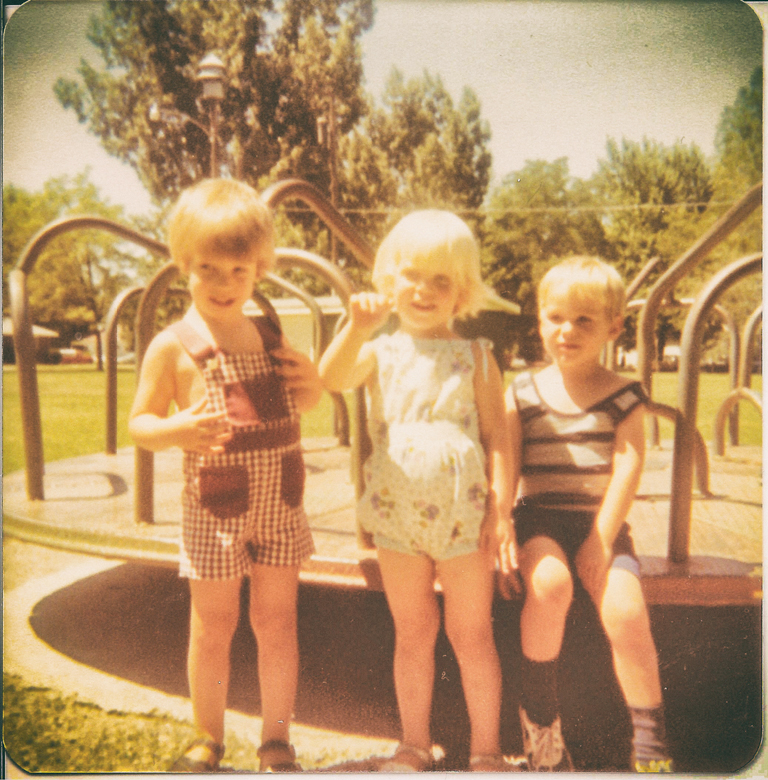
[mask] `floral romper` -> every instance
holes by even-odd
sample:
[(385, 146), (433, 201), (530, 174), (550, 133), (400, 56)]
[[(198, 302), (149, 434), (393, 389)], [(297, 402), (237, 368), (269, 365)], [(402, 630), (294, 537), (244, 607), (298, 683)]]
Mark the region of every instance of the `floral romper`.
[[(443, 559), (476, 551), (485, 510), (487, 485), (485, 453), (479, 438), (479, 426), (474, 394), (475, 359), (471, 340), (420, 339), (399, 331), (391, 335), (381, 335), (373, 341), (377, 364), (376, 375), (368, 388), (369, 428), (373, 451), (364, 468), (365, 490), (358, 503), (358, 520), (363, 530), (373, 535), (376, 546)], [(489, 342), (480, 343), (485, 370)]]
[(291, 396), (285, 388), (268, 352), (280, 345), (279, 326), (261, 316), (253, 320), (261, 333), (265, 348), (262, 352), (227, 354), (215, 348), (183, 320), (170, 327), (201, 370), (206, 384), (207, 411), (225, 411), (234, 434), (221, 453), (203, 454), (184, 451), (183, 518), (180, 575), (188, 578), (221, 580), (241, 577), (249, 572), (254, 563), (278, 566), (298, 565), (315, 550), (302, 503), (305, 473), (300, 441), (300, 421)]

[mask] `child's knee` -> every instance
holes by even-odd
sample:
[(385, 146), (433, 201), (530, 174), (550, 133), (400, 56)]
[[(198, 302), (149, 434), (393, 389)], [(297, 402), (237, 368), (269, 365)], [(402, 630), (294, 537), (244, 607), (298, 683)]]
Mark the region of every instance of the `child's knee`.
[(440, 614), (436, 606), (432, 608), (427, 608), (409, 613), (401, 613), (394, 617), (396, 638), (399, 643), (404, 644), (425, 646), (435, 644), (440, 625)]
[(601, 607), (601, 616), (606, 632), (614, 643), (634, 644), (643, 640), (650, 631), (650, 623), (647, 607), (643, 599), (618, 593), (605, 592)]
[(562, 561), (553, 557), (546, 557), (537, 564), (527, 579), (526, 586), (526, 599), (532, 599), (548, 608), (564, 612), (569, 608), (573, 597), (573, 580), (568, 566)]
[(239, 609), (230, 609), (228, 610), (196, 610), (193, 614), (191, 625), (191, 633), (197, 642), (213, 647), (229, 645), (236, 629), (239, 619)]
[(269, 637), (283, 637), (297, 635), (297, 614), (295, 609), (285, 608), (284, 604), (277, 608), (271, 608), (267, 605), (262, 604), (258, 606), (252, 606), (249, 613), (251, 625), (256, 636), (263, 641)]

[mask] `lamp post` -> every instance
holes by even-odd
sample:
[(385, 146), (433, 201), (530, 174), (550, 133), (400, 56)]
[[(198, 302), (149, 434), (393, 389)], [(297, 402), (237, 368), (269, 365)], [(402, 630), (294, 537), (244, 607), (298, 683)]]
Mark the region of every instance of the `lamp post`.
[[(337, 145), (337, 119), (334, 93), (330, 91), (328, 98), (328, 116), (322, 115), (317, 118), (317, 132), (318, 142), (321, 147), (325, 147), (328, 151), (328, 158), (330, 178), (330, 202), (336, 209), (338, 196), (336, 149)], [(336, 237), (331, 233), (331, 259), (335, 264), (337, 257)]]
[(224, 97), (224, 86), (225, 68), (219, 57), (212, 53), (207, 53), (200, 62), (195, 78), (201, 85), (201, 92), (200, 101), (206, 108), (208, 112), (209, 123), (208, 127), (196, 119), (179, 110), (163, 108), (154, 103), (149, 108), (149, 119), (153, 122), (161, 121), (171, 123), (190, 123), (200, 129), (208, 138), (210, 147), (210, 176), (216, 178), (219, 174), (217, 153), (218, 141), (218, 130), (220, 118), (220, 104)]
[(218, 127), (220, 116), (220, 104), (224, 97), (224, 82), (225, 68), (220, 59), (214, 53), (208, 53), (200, 62), (196, 76), (197, 81), (202, 85), (201, 101), (208, 105), (209, 119), (210, 165), (211, 177), (218, 176), (217, 148), (218, 142)]

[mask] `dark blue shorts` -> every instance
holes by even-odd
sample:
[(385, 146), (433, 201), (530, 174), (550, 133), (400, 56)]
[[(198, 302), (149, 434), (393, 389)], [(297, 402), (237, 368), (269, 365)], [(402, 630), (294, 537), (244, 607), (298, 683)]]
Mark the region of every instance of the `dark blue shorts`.
[[(522, 548), (527, 541), (537, 536), (542, 536), (552, 539), (562, 548), (575, 574), (574, 564), (577, 553), (593, 528), (596, 513), (592, 511), (568, 510), (518, 503), (512, 512), (518, 548)], [(614, 559), (610, 566), (627, 569), (639, 577), (639, 564), (628, 524), (624, 523), (620, 529), (613, 544)]]

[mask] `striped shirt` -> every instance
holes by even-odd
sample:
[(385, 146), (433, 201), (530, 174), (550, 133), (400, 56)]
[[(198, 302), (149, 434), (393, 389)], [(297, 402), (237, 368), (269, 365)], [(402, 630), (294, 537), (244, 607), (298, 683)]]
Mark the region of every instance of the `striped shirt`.
[(639, 381), (628, 384), (584, 411), (572, 414), (561, 413), (549, 407), (539, 394), (532, 375), (527, 372), (513, 379), (512, 387), (515, 402), (520, 418), (523, 437), (520, 494), (523, 503), (572, 509), (597, 509), (601, 504), (611, 478), (616, 428), (639, 404), (645, 403), (647, 397)]

